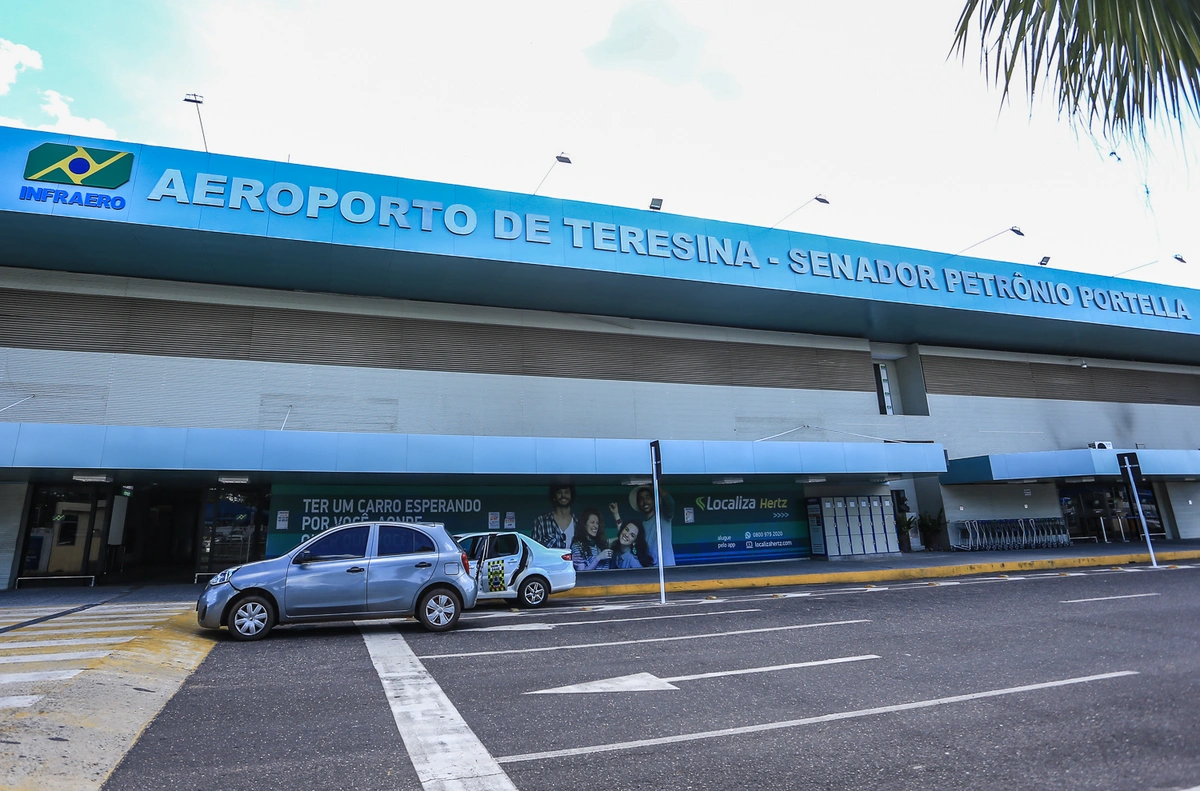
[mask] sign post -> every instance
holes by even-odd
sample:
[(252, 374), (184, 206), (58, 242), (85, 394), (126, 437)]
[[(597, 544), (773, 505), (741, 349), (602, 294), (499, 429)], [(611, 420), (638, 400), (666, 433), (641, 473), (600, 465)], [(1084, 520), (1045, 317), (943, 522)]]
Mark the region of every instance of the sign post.
[(1116, 456), (1120, 466), (1127, 479), (1133, 501), (1136, 506), (1138, 516), (1147, 545), (1153, 567), (1158, 567), (1149, 532), (1137, 489), (1135, 477), (1140, 473), (1140, 465), (1136, 453), (1121, 453)]
[(650, 452), (652, 467), (652, 477), (654, 500), (655, 518), (657, 527), (656, 532), (656, 548), (659, 574), (660, 592), (660, 605), (666, 605), (666, 599), (664, 564), (662, 541), (662, 513), (660, 505), (659, 480), (661, 473), (661, 450), (659, 441), (655, 440), (650, 443)]

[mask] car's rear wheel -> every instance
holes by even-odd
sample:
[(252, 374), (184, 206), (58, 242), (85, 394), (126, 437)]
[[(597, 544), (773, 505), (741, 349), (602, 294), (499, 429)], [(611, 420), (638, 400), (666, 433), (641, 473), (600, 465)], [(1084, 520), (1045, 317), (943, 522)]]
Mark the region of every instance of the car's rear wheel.
[(549, 594), (549, 583), (544, 579), (537, 576), (531, 576), (523, 581), (519, 587), (517, 599), (519, 607), (534, 608), (542, 606), (547, 602)]
[(425, 593), (421, 598), (416, 609), (416, 617), (427, 630), (435, 632), (441, 632), (449, 630), (455, 627), (460, 617), (462, 609), (462, 603), (458, 595), (446, 588), (436, 588)]
[(248, 641), (262, 639), (271, 631), (275, 624), (275, 613), (271, 602), (264, 597), (256, 594), (249, 594), (237, 600), (230, 609), (226, 619), (226, 624), (230, 634), (235, 640)]

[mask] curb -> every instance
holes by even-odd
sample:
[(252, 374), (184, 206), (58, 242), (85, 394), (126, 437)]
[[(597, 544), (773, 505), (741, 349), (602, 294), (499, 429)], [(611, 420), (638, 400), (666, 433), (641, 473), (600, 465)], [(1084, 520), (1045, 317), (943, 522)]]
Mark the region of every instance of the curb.
[[(1017, 571), (1026, 571), (1105, 566), (1150, 562), (1149, 553), (1130, 554), (951, 565), (926, 567), (879, 569), (874, 570), (695, 580), (666, 582), (667, 592), (689, 592), (741, 588), (751, 588), (819, 584), (893, 581), (949, 577)], [(658, 583), (579, 586), (555, 596), (558, 598), (645, 594), (658, 593)], [(1156, 557), (1161, 561), (1200, 559), (1200, 549), (1157, 553)]]

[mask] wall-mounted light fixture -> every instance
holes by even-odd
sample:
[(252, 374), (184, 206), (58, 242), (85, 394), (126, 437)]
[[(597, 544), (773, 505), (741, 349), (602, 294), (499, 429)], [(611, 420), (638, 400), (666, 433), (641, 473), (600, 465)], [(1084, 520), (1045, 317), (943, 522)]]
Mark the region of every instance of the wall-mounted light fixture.
[(218, 482), (222, 484), (248, 484), (250, 480), (248, 476), (226, 475), (218, 476)]
[(104, 474), (94, 474), (78, 473), (73, 475), (73, 480), (82, 483), (112, 483), (111, 476)]
[(653, 211), (660, 211), (664, 201), (660, 198), (652, 198), (649, 205), (649, 209)]

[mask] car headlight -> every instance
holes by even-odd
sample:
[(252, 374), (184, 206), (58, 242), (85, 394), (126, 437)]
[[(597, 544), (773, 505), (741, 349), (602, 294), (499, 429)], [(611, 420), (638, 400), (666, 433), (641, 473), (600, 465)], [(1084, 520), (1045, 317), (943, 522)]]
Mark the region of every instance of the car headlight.
[(209, 586), (215, 586), (227, 583), (229, 582), (232, 575), (240, 569), (240, 566), (223, 570), (210, 579)]

